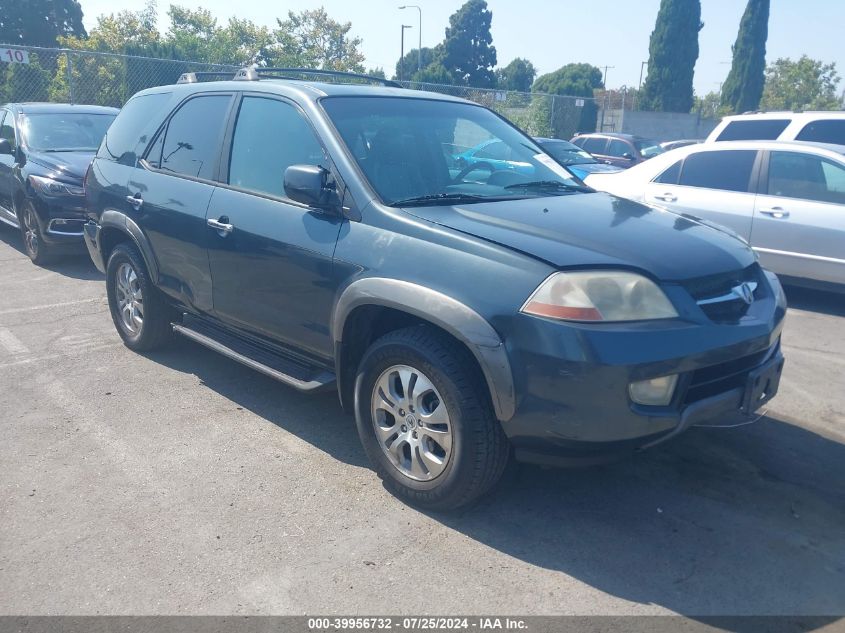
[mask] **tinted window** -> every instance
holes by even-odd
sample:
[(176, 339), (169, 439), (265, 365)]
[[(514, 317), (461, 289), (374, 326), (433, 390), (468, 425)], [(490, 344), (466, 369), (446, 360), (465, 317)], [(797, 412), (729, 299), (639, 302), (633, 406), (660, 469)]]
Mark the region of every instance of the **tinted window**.
[(37, 151), (94, 151), (99, 147), (109, 127), (115, 118), (115, 114), (98, 114), (71, 112), (60, 112), (56, 113), (47, 113), (25, 114), (21, 126), (23, 140), (28, 148)]
[(591, 154), (604, 154), (607, 141), (605, 138), (589, 137), (584, 140), (582, 147)]
[(170, 120), (165, 133), (161, 157), (160, 168), (166, 171), (207, 179), (213, 178), (220, 153), (220, 142), (231, 98), (227, 95), (211, 95), (191, 99), (181, 106)]
[(612, 139), (609, 143), (606, 153), (608, 155), (616, 157), (621, 157), (625, 154), (633, 156), (632, 148), (625, 142), (617, 139)]
[(797, 140), (819, 142), (845, 145), (845, 120), (818, 120), (807, 124), (799, 133), (796, 138)]
[(0, 111), (0, 120), (3, 120), (0, 124), (0, 138), (4, 139), (9, 141), (13, 149), (16, 147), (14, 128), (13, 124), (14, 120), (13, 115), (7, 111)]
[(294, 106), (281, 101), (256, 97), (245, 97), (241, 104), (233, 138), (229, 171), (229, 183), (238, 187), (284, 197), (283, 177), (287, 167), (297, 164), (326, 164), (322, 148), (305, 118)]
[(681, 170), (682, 161), (679, 160), (663, 172), (656, 178), (655, 177), (654, 182), (666, 184), (678, 184), (678, 182)]
[(640, 155), (647, 159), (666, 152), (666, 150), (655, 141), (648, 139), (637, 139), (633, 142)]
[(845, 168), (821, 157), (793, 152), (772, 152), (768, 172), (768, 195), (811, 200), (830, 203), (845, 204)]
[(750, 178), (757, 151), (751, 150), (701, 152), (689, 155), (684, 162), (680, 178), (679, 185), (740, 192), (748, 191)]
[(497, 160), (508, 160), (510, 157), (510, 148), (505, 144), (501, 142), (492, 142), (477, 152), (475, 157), (482, 158), (487, 158)]
[(790, 122), (789, 120), (771, 119), (760, 119), (758, 120), (743, 120), (730, 122), (717, 138), (716, 141), (745, 140), (775, 140), (784, 130)]
[(136, 159), (136, 152), (140, 153), (149, 141), (149, 137), (160, 123), (164, 108), (170, 99), (170, 93), (159, 93), (134, 97), (125, 105), (113, 123), (108, 129), (96, 157), (117, 161), (123, 164), (134, 166)]

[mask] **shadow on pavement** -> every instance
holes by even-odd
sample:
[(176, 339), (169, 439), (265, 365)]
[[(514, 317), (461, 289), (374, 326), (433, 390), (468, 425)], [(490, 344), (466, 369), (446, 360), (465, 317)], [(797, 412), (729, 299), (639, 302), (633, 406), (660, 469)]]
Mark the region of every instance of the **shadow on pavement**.
[(830, 292), (789, 285), (784, 287), (787, 296), (787, 300), (789, 308), (822, 313), (834, 316), (845, 316), (845, 294)]
[[(89, 280), (103, 279), (103, 275), (95, 267), (84, 245), (80, 243), (79, 248), (74, 247), (57, 255), (55, 260), (42, 268), (74, 279)], [(15, 249), (23, 257), (28, 258), (24, 249), (21, 236), (19, 230), (5, 224), (0, 224), (0, 241)]]
[[(638, 604), (653, 604), (690, 616), (762, 614), (827, 615), (845, 613), (845, 445), (809, 431), (783, 419), (764, 418), (756, 424), (738, 429), (694, 429), (671, 443), (611, 465), (577, 470), (544, 470), (529, 466), (513, 466), (496, 490), (478, 505), (453, 514), (428, 514), (435, 520), (515, 559), (571, 576), (604, 592)], [(149, 356), (163, 365), (198, 376), (206, 386), (344, 462), (358, 466), (368, 466), (351, 418), (341, 412), (334, 392), (305, 396), (188, 341), (177, 340), (170, 350)]]

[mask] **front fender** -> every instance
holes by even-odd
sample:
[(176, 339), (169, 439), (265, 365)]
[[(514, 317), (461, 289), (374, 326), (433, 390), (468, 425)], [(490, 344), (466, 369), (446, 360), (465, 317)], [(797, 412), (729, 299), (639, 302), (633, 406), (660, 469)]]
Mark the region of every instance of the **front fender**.
[(502, 422), (509, 420), (515, 412), (515, 392), (509, 360), (503, 342), (496, 331), (480, 314), (454, 298), (424, 286), (405, 281), (386, 278), (365, 278), (353, 282), (342, 291), (335, 305), (331, 325), (336, 348), (342, 343), (342, 336), (347, 318), (356, 308), (367, 305), (374, 305), (391, 308), (412, 314), (441, 328), (465, 344), (480, 365), (489, 389), (496, 416)]

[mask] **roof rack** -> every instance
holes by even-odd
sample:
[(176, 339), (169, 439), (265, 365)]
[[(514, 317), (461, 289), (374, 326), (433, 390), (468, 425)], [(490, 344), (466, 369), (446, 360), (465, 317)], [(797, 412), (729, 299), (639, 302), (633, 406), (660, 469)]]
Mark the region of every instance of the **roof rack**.
[(361, 80), (389, 87), (402, 88), (401, 84), (391, 80), (364, 74), (319, 69), (301, 68), (259, 67), (245, 67), (237, 71), (234, 76), (229, 72), (207, 72), (185, 73), (180, 76), (177, 83), (181, 84), (196, 83), (202, 80), (229, 79), (237, 81), (257, 81), (263, 78), (269, 78), (295, 80), (306, 80), (300, 75), (310, 75), (328, 78)]

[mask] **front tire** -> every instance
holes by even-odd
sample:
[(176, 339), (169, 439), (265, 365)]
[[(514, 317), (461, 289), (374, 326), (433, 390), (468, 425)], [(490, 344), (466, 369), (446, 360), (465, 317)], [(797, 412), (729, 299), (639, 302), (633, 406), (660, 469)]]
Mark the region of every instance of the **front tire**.
[(45, 241), (43, 237), (34, 206), (31, 201), (25, 199), (19, 214), (19, 223), (24, 245), (25, 252), (34, 264), (39, 266), (43, 266), (51, 262), (54, 258), (54, 254), (51, 248)]
[(132, 244), (124, 242), (115, 247), (108, 260), (106, 275), (107, 294), (111, 315), (117, 330), (126, 346), (137, 352), (148, 351), (161, 347), (172, 335), (171, 325), (173, 310), (166, 304), (157, 288), (151, 282), (144, 262), (137, 248)]
[(454, 341), (431, 328), (418, 326), (392, 332), (377, 340), (367, 351), (359, 366), (355, 390), (355, 413), (359, 435), (366, 452), (378, 475), (393, 494), (415, 505), (435, 510), (450, 510), (469, 504), (492, 488), (498, 481), (506, 465), (509, 453), (507, 439), (493, 413), (485, 384), (467, 351), (456, 347)]

